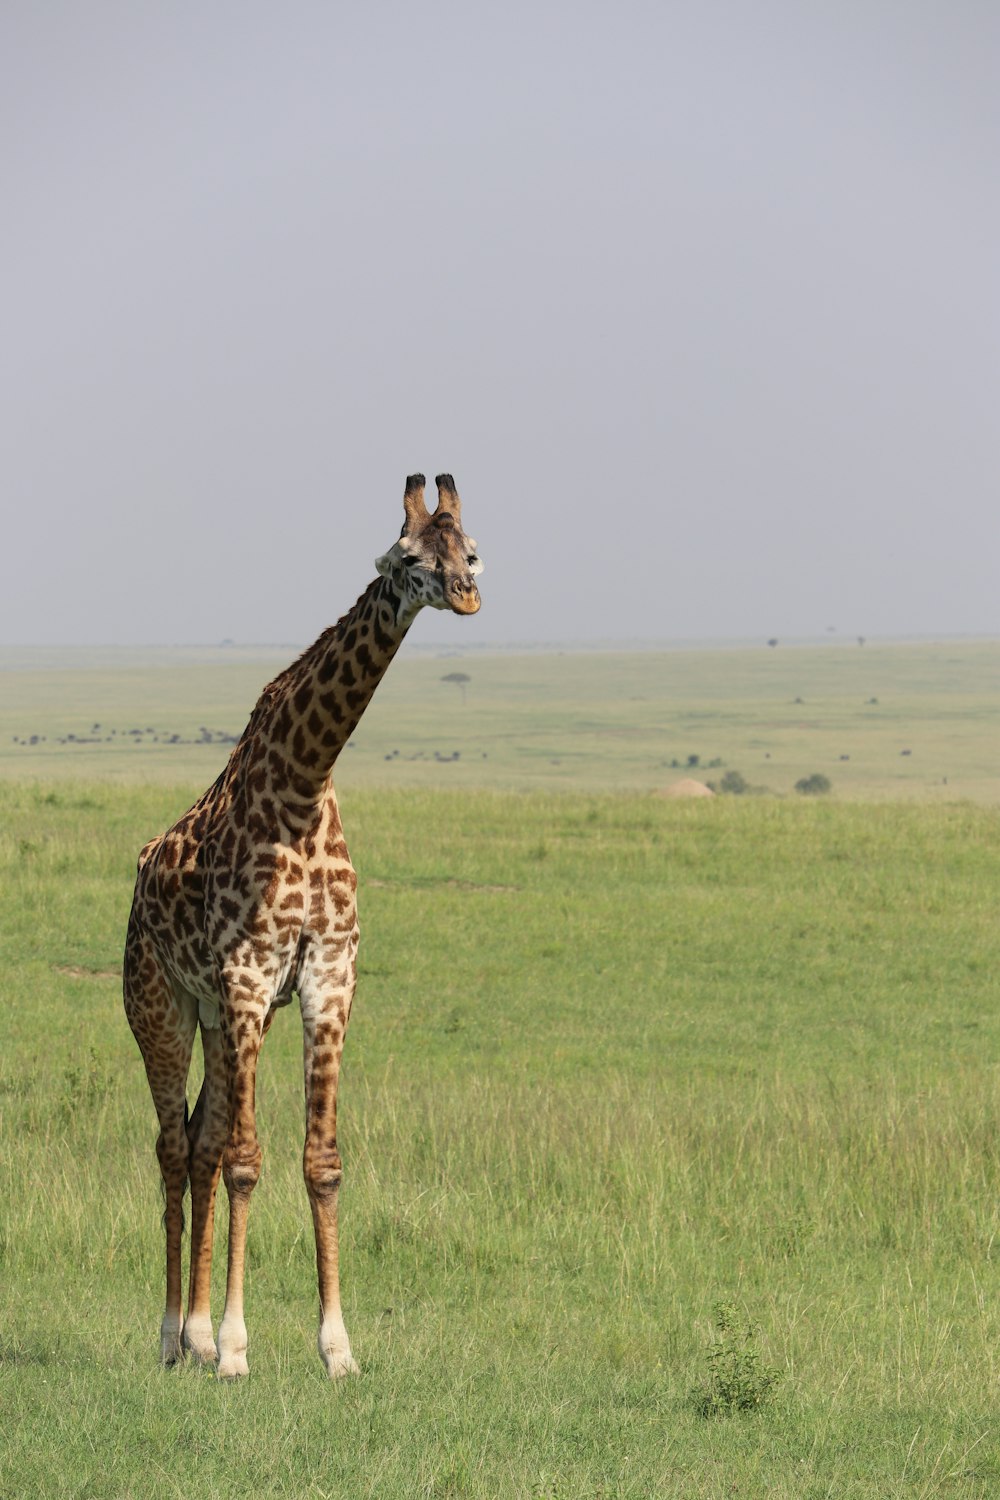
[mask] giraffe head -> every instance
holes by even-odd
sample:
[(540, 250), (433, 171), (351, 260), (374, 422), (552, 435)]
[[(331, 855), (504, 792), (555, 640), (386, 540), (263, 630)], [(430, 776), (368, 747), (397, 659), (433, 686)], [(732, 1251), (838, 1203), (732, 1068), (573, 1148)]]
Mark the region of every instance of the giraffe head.
[(405, 519), (399, 540), (387, 553), (376, 560), (377, 571), (389, 580), (409, 605), (416, 609), (425, 605), (462, 614), (472, 614), (480, 610), (481, 600), (474, 578), (484, 569), (476, 551), (476, 543), (463, 532), (461, 521), (461, 503), (451, 475), (437, 475), (438, 504), (434, 514), (428, 512), (424, 499), (425, 476), (417, 474), (407, 477), (404, 499)]

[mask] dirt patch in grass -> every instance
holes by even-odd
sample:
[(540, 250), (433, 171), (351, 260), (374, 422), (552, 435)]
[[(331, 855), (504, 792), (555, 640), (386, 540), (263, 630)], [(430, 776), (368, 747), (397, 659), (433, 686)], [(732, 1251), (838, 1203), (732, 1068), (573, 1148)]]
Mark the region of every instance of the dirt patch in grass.
[(369, 888), (390, 888), (396, 886), (412, 887), (422, 885), (430, 885), (466, 891), (480, 891), (494, 893), (515, 893), (523, 888), (515, 885), (495, 884), (486, 884), (454, 878), (438, 879), (431, 877), (420, 877), (408, 880), (397, 879), (368, 878), (362, 883)]
[(122, 975), (121, 969), (93, 969), (75, 965), (67, 965), (55, 964), (51, 966), (55, 972), (79, 979), (121, 979)]

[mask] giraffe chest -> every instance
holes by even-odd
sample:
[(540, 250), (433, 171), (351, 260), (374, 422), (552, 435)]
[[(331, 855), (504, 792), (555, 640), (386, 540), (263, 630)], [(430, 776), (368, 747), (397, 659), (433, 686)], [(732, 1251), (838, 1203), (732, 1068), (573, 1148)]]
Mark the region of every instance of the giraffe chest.
[(260, 842), (254, 847), (241, 831), (183, 847), (174, 829), (166, 835), (140, 870), (144, 925), (154, 938), (163, 964), (175, 984), (197, 997), (204, 1024), (217, 1025), (221, 973), (235, 969), (253, 973), (276, 1005), (287, 1002), (305, 975), (338, 970), (356, 942), (356, 879), (337, 821), (333, 827), (320, 826), (299, 840)]
[(295, 985), (297, 959), (305, 947), (342, 947), (356, 925), (356, 877), (347, 855), (319, 857), (311, 844), (303, 848), (273, 846), (258, 855), (249, 867), (214, 870), (207, 885), (204, 928), (210, 950), (221, 968), (230, 963), (259, 969), (282, 984)]

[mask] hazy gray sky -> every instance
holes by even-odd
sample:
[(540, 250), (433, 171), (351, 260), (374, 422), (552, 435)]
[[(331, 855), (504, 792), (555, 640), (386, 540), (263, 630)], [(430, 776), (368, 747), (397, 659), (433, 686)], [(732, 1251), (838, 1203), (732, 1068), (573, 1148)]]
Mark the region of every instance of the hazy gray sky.
[(1000, 7), (992, 0), (680, 0), (550, 3), (133, 3), (7, 0), (0, 10), (2, 510), (0, 642), (308, 641), (355, 600), (398, 531), (406, 472), (452, 470), (485, 562), (483, 612), (473, 621), (424, 615), (414, 636), (453, 643), (818, 634), (1000, 633), (1000, 290)]

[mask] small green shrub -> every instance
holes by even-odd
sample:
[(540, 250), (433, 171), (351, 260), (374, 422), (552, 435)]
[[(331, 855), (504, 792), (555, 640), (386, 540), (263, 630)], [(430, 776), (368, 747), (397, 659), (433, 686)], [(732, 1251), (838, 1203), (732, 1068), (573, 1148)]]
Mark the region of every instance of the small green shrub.
[(800, 778), (795, 784), (795, 790), (802, 795), (825, 795), (831, 791), (831, 783), (828, 777), (821, 773), (814, 773), (808, 777)]
[(115, 1087), (116, 1080), (103, 1063), (95, 1047), (91, 1046), (87, 1058), (63, 1068), (63, 1086), (59, 1101), (59, 1113), (63, 1122), (67, 1123), (83, 1115), (91, 1114)]
[(699, 1415), (706, 1417), (721, 1416), (743, 1411), (759, 1411), (771, 1401), (783, 1374), (777, 1368), (765, 1365), (758, 1350), (753, 1347), (756, 1330), (731, 1302), (721, 1302), (713, 1309), (718, 1336), (706, 1352), (708, 1377), (691, 1390), (691, 1401)]

